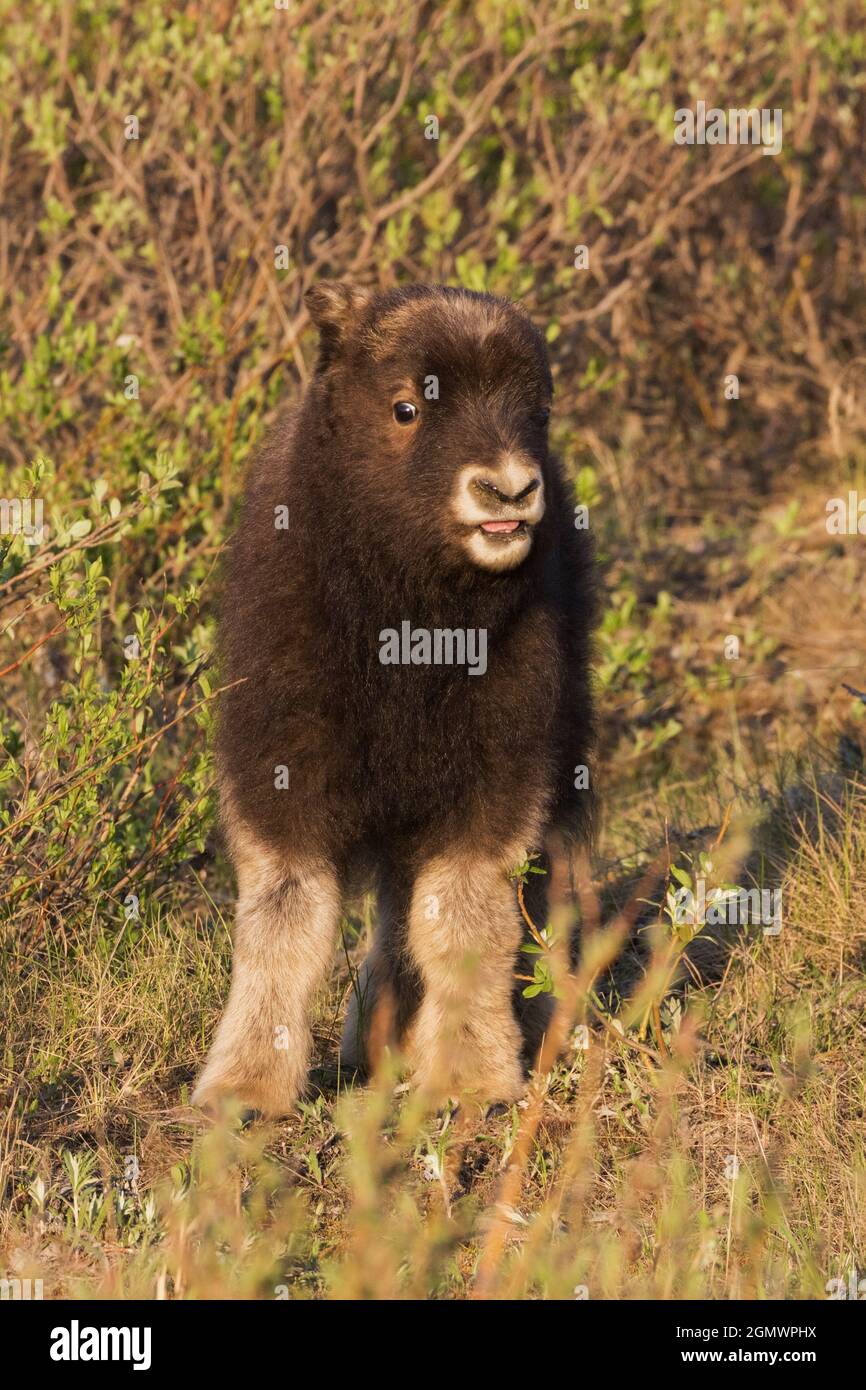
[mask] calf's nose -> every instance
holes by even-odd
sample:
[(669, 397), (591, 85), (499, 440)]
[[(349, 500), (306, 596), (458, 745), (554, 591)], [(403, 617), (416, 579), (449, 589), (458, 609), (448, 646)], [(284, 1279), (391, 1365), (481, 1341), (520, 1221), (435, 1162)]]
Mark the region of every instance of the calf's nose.
[(520, 508), (529, 506), (541, 486), (541, 473), (536, 464), (507, 457), (497, 468), (481, 468), (474, 472), (467, 481), (469, 490), (478, 502), (500, 506), (511, 505)]

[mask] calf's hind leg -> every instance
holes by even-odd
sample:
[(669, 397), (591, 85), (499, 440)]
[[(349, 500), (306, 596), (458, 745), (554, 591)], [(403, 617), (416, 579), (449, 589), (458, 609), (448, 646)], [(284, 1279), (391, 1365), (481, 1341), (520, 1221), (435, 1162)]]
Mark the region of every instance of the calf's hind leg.
[(341, 908), (341, 895), (335, 868), (326, 860), (293, 856), (290, 862), (237, 823), (231, 828), (231, 848), (239, 882), (231, 989), (205, 1066), (193, 1094), (193, 1104), (211, 1106), (223, 1096), (231, 1096), (269, 1116), (289, 1112), (305, 1088), (311, 1049), (310, 1011), (314, 992), (322, 982), (331, 961)]
[(411, 885), (405, 876), (391, 866), (379, 879), (377, 896), (378, 920), (374, 943), (360, 967), (350, 996), (341, 1043), (341, 1062), (344, 1070), (368, 1075), (374, 1070), (382, 1046), (400, 1044), (418, 1004), (420, 985), (417, 972), (406, 954), (405, 943)]

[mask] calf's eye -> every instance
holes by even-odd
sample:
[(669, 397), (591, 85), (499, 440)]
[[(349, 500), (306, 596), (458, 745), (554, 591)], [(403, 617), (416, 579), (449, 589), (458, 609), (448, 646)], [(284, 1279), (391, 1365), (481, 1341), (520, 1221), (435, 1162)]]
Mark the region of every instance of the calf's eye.
[(393, 414), (396, 421), (402, 425), (407, 425), (413, 423), (417, 418), (419, 413), (417, 407), (412, 403), (408, 401), (397, 401), (393, 406)]

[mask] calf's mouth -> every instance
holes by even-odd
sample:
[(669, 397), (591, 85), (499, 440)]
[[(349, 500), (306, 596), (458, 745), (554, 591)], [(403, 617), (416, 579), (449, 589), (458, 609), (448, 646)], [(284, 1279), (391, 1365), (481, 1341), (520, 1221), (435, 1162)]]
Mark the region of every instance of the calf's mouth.
[(488, 534), (512, 534), (520, 530), (525, 530), (527, 524), (525, 520), (521, 519), (504, 519), (502, 520), (492, 520), (481, 523), (479, 529)]

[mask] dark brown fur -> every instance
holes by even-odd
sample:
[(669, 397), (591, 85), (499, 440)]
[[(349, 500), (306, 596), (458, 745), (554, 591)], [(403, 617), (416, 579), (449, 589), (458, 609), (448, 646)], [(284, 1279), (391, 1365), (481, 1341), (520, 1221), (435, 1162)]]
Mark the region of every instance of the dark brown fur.
[[(591, 761), (590, 633), (595, 611), (592, 551), (587, 532), (575, 529), (573, 500), (537, 413), (553, 392), (544, 341), (522, 310), (489, 296), (417, 285), (370, 298), (348, 287), (328, 284), (310, 291), (310, 309), (321, 330), (321, 359), (299, 411), (282, 419), (251, 468), (241, 522), (228, 554), (222, 620), (223, 681), (238, 683), (223, 696), (218, 739), (218, 768), (229, 814), (290, 869), (298, 856), (333, 865), (341, 888), (366, 873), (377, 886), (383, 923), (378, 974), (396, 1000), (400, 1030), (408, 1028), (424, 989), (423, 972), (407, 947), (406, 923), (413, 883), (424, 865), (460, 846), (473, 858), (494, 860), (521, 832), (527, 806), (537, 807), (538, 851), (553, 826), (582, 838), (589, 827), (591, 793), (574, 789), (575, 768)], [(532, 458), (543, 473), (546, 508), (527, 558), (515, 569), (493, 573), (470, 565), (446, 506), (456, 471), (470, 460), (493, 466), (505, 447)], [(415, 628), (487, 629), (487, 673), (472, 677), (464, 666), (381, 665), (379, 633), (408, 619)], [(411, 382), (416, 399), (431, 374), (439, 379), (439, 400), (424, 402), (420, 424), (407, 432), (392, 419), (392, 402)], [(289, 530), (275, 527), (275, 508), (289, 507)], [(289, 790), (274, 787), (279, 765), (289, 768)], [(236, 1089), (243, 1089), (243, 1064), (229, 1068)], [(533, 906), (543, 912), (543, 891), (533, 879)], [(254, 1084), (247, 1098), (268, 1104)]]

